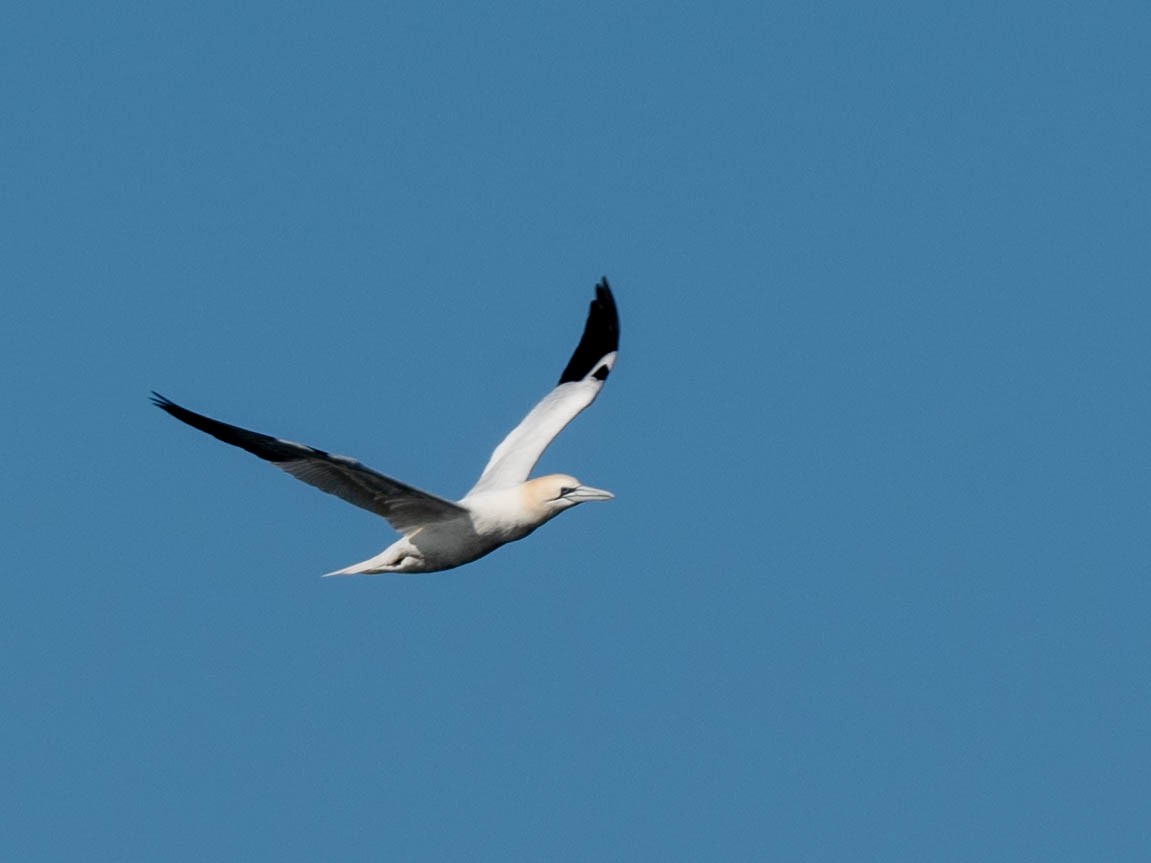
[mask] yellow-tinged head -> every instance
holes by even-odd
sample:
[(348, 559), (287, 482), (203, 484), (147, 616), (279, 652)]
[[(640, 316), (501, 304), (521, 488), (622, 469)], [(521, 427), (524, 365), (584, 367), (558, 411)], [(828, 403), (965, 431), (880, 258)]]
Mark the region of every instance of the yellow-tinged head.
[(553, 474), (529, 480), (521, 486), (521, 499), (525, 507), (531, 512), (546, 520), (571, 507), (584, 502), (608, 500), (615, 496), (610, 492), (582, 485), (579, 480), (569, 475)]

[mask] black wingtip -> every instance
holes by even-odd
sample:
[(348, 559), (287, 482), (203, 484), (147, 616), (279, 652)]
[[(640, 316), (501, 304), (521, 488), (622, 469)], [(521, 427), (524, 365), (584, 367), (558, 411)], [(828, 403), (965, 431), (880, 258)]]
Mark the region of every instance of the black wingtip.
[(205, 431), (209, 430), (204, 427), (204, 423), (214, 423), (215, 421), (187, 409), (155, 391), (151, 391), (151, 403), (171, 416), (185, 423)]
[(179, 420), (194, 427), (211, 434), (215, 433), (207, 427), (218, 422), (189, 410), (174, 402), (156, 391), (151, 391), (151, 400), (152, 404)]
[(594, 366), (608, 354), (619, 349), (620, 328), (617, 307), (606, 275), (595, 286), (596, 297), (590, 304), (588, 316), (581, 339), (559, 381), (560, 384), (582, 380), (594, 371), (597, 379), (604, 380), (610, 370), (603, 366), (598, 369)]
[(282, 441), (274, 437), (223, 422), (192, 411), (153, 391), (152, 402), (174, 418), (221, 441), (245, 450), (265, 460), (276, 463), (297, 460), (304, 451), (327, 457), (323, 451), (286, 441)]

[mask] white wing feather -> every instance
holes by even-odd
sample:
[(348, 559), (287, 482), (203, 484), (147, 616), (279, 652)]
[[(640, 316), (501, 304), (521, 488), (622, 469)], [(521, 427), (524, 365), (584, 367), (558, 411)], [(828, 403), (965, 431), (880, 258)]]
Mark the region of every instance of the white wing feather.
[(514, 486), (527, 480), (532, 469), (548, 445), (575, 417), (595, 400), (614, 365), (618, 351), (620, 330), (617, 309), (607, 280), (603, 279), (596, 287), (596, 298), (591, 303), (583, 334), (556, 387), (534, 407), (515, 429), (510, 432), (494, 451), (479, 480), (469, 494)]
[[(479, 481), (469, 494), (517, 485), (527, 479), (532, 469), (548, 445), (575, 417), (592, 403), (602, 388), (604, 381), (589, 376), (583, 380), (560, 384), (534, 407), (524, 419), (509, 433), (492, 454)], [(610, 370), (616, 358), (616, 352), (611, 352), (597, 364), (597, 368), (605, 366)]]

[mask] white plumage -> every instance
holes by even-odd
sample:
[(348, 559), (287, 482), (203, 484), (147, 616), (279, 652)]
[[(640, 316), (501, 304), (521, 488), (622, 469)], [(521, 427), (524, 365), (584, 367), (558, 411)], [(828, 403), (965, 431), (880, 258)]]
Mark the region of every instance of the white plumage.
[(581, 339), (557, 385), (495, 449), (476, 485), (460, 501), (453, 502), (401, 483), (348, 458), (224, 423), (193, 412), (153, 392), (154, 403), (176, 418), (227, 443), (243, 448), (307, 483), (385, 518), (403, 537), (376, 556), (327, 575), (436, 572), (468, 563), (507, 543), (520, 539), (563, 511), (586, 501), (612, 499), (611, 493), (583, 485), (573, 477), (560, 473), (528, 480), (529, 474), (544, 450), (567, 424), (594, 401), (615, 363), (619, 341), (619, 321), (614, 299), (606, 279), (599, 281)]

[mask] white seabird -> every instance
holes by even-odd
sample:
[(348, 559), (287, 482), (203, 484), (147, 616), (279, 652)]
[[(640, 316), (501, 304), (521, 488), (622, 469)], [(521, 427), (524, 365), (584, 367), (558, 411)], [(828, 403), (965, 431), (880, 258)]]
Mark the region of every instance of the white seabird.
[(476, 485), (461, 500), (453, 502), (415, 488), (374, 471), (355, 460), (224, 423), (188, 410), (153, 391), (153, 402), (174, 417), (195, 428), (268, 461), (302, 481), (383, 517), (403, 536), (377, 556), (326, 575), (433, 572), (453, 568), (477, 559), (505, 544), (523, 538), (560, 513), (583, 502), (612, 499), (612, 493), (583, 485), (571, 475), (555, 474), (529, 479), (529, 474), (546, 447), (572, 419), (595, 400), (614, 365), (618, 353), (619, 323), (615, 302), (606, 277), (597, 284), (583, 334), (558, 383), (496, 447)]

